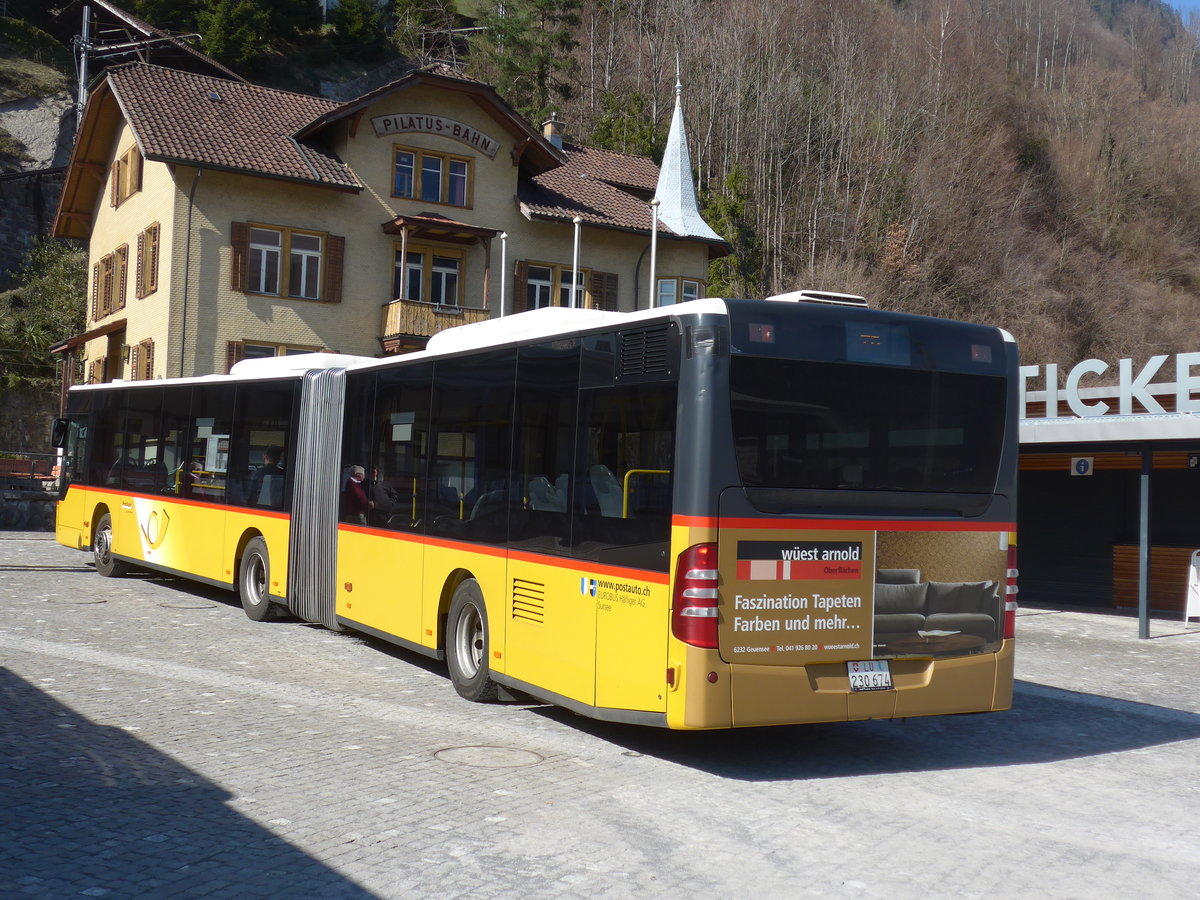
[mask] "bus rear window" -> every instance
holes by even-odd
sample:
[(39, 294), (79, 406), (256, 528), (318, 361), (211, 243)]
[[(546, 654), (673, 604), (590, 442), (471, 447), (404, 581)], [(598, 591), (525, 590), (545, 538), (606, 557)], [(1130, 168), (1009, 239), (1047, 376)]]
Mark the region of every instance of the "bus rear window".
[(1003, 439), (1006, 381), (1002, 377), (845, 363), (815, 362), (764, 357), (734, 356), (731, 360), (731, 410), (738, 469), (746, 487), (971, 493), (989, 493), (994, 491)]

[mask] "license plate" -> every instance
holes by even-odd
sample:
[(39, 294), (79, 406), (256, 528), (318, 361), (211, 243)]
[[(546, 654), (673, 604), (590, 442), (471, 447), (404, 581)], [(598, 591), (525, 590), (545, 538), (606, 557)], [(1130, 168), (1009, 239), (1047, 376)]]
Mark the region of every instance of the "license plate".
[(855, 661), (847, 662), (847, 667), (851, 692), (865, 691), (888, 690), (893, 688), (889, 664), (887, 660), (875, 660), (873, 661)]

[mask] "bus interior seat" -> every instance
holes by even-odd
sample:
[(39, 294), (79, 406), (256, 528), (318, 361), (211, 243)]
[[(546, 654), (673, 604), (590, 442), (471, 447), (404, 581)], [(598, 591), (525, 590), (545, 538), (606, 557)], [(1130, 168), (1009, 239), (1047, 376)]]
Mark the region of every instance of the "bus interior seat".
[(609, 468), (602, 464), (595, 464), (589, 470), (590, 482), (600, 508), (601, 515), (605, 517), (620, 518), (622, 514), (622, 492), (620, 484)]
[(556, 487), (551, 485), (547, 477), (539, 475), (529, 480), (528, 493), (530, 508), (536, 511), (547, 511), (564, 512), (566, 508), (566, 500), (565, 495), (561, 495)]

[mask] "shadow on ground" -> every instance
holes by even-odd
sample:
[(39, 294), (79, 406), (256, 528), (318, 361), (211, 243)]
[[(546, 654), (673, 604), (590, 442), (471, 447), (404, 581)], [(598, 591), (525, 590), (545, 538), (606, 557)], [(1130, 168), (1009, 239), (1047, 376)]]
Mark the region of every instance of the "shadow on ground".
[(132, 897), (225, 896), (278, 896), (296, 888), (312, 898), (369, 898), (374, 896), (229, 807), (230, 793), (120, 729), (91, 722), (7, 670), (0, 667), (0, 886), (2, 896), (48, 898), (90, 896)]
[(538, 707), (530, 711), (562, 721), (626, 748), (627, 752), (649, 755), (729, 778), (751, 781), (796, 780), (1036, 764), (1101, 755), (1200, 739), (1200, 714), (1064, 690), (1018, 680), (1012, 710), (989, 714), (764, 728), (711, 732), (671, 732), (594, 722), (553, 707)]

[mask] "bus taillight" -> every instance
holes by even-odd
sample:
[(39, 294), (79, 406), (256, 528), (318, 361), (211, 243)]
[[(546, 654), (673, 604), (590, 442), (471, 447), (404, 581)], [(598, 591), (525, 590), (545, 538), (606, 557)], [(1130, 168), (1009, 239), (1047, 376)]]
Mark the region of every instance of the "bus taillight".
[(1015, 639), (1015, 622), (1017, 607), (1017, 594), (1018, 590), (1017, 581), (1018, 576), (1017, 559), (1017, 548), (1014, 544), (1008, 547), (1007, 567), (1005, 585), (1004, 629), (1003, 634), (1003, 639)]
[(691, 546), (679, 556), (677, 564), (672, 622), (672, 630), (675, 638), (693, 646), (712, 649), (718, 648), (718, 587), (719, 581), (717, 545), (713, 542)]

